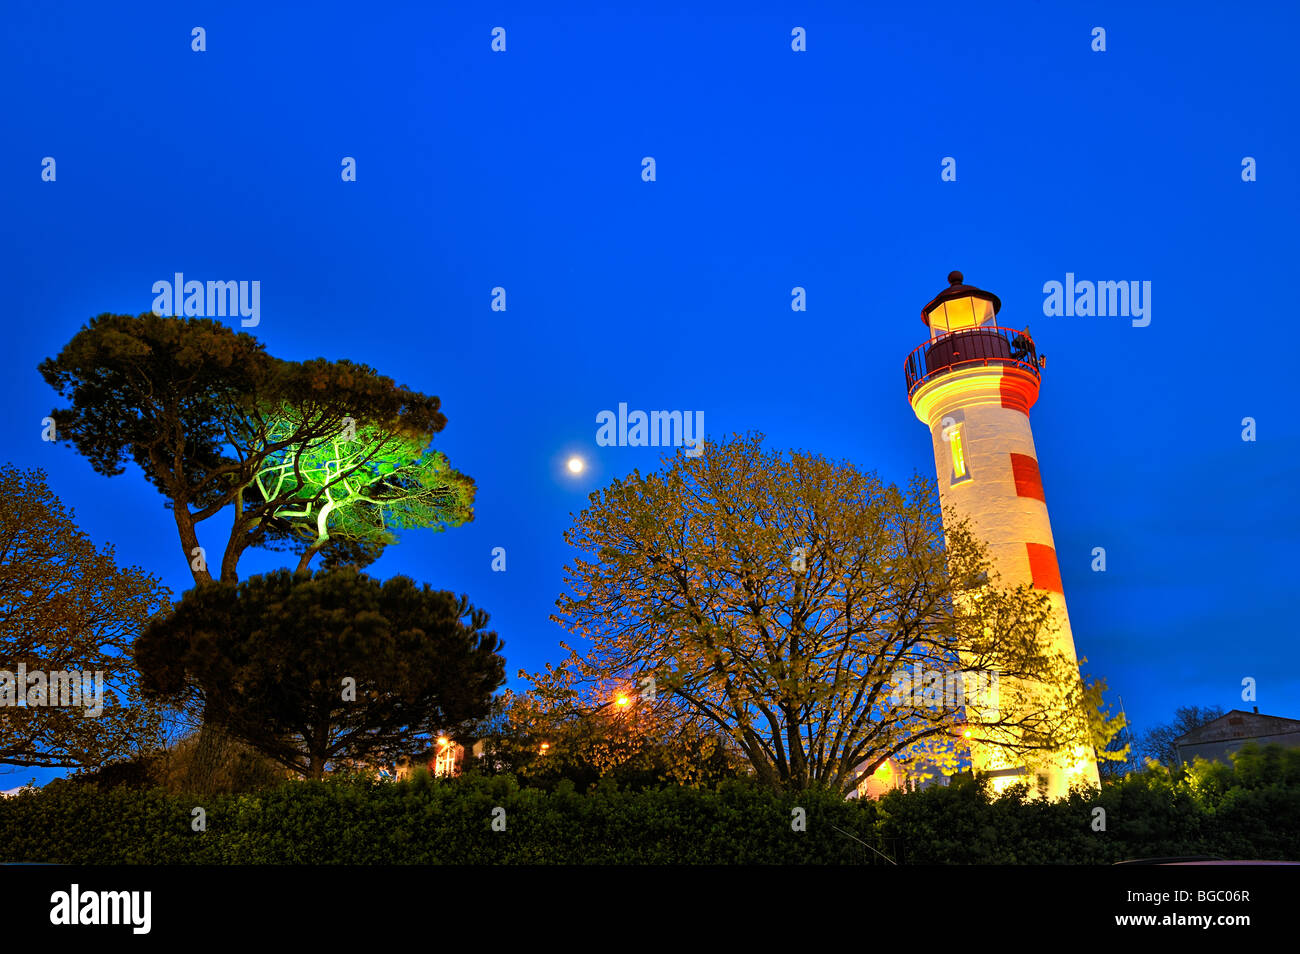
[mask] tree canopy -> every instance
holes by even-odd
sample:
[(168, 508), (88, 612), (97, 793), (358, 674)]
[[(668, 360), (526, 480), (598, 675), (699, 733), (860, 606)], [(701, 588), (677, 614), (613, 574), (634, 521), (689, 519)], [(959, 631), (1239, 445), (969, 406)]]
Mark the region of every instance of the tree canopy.
[[(170, 592), (154, 577), (137, 568), (118, 568), (111, 545), (98, 550), (49, 487), (43, 470), (22, 471), (6, 463), (0, 471), (0, 595), (0, 763), (28, 767), (96, 767), (161, 742), (161, 710), (142, 701), (129, 652), (131, 644), (148, 620), (168, 606)], [(28, 677), (41, 672), (45, 698), (31, 706), (33, 684), (17, 685), (20, 668)], [(63, 675), (56, 691), (49, 673), (80, 675), (80, 705), (71, 705), (72, 692)], [(94, 683), (96, 673), (102, 674), (102, 700)]]
[(424, 436), (387, 435), (378, 427), (350, 423), (335, 437), (299, 445), (285, 443), (301, 425), (287, 415), (272, 426), (271, 443), (281, 448), (267, 455), (243, 498), (246, 508), (284, 499), (266, 528), (270, 547), (283, 538), (287, 546), (300, 552), (299, 570), (305, 569), (314, 555), (321, 550), (353, 566), (364, 566), (395, 540), (394, 530), (420, 527), (439, 530), (471, 520), (474, 482), (452, 470), (445, 456), (427, 448)]
[[(565, 537), (579, 551), (566, 570), (569, 590), (558, 599), (555, 620), (584, 642), (581, 652), (563, 643), (569, 658), (533, 677), (537, 695), (555, 710), (587, 711), (653, 677), (658, 719), (701, 732), (717, 732), (744, 754), (760, 779), (780, 788), (824, 786), (844, 791), (891, 756), (954, 767), (964, 744), (991, 745), (1029, 757), (1053, 751), (1087, 731), (1087, 695), (1075, 666), (1051, 649), (1049, 597), (1025, 587), (1005, 588), (992, 573), (982, 546), (962, 523), (943, 524), (932, 482), (917, 478), (905, 489), (885, 485), (874, 475), (808, 453), (767, 453), (759, 436), (707, 444), (699, 458), (678, 453), (660, 473), (634, 474), (594, 494)], [(996, 704), (965, 705), (967, 691), (997, 673)], [(961, 676), (961, 697), (945, 701), (935, 677)], [(923, 672), (915, 691), (899, 690)]]
[(219, 556), (217, 579), (236, 582), (239, 558), (248, 547), (290, 545), (302, 551), (301, 567), (323, 550), (333, 564), (355, 556), (368, 563), (392, 538), (390, 530), (405, 526), (443, 527), (472, 519), (473, 480), (452, 471), (445, 458), (427, 449), (446, 422), (438, 399), (397, 384), (368, 366), (345, 360), (284, 361), (270, 356), (255, 338), (210, 319), (145, 315), (100, 314), (81, 329), (55, 357), (41, 362), (40, 373), (70, 405), (52, 411), (56, 439), (74, 447), (105, 477), (122, 473), (126, 462), (133, 461), (166, 499), (176, 522), (182, 552), (197, 584), (214, 579), (196, 528), (229, 506), (234, 508), (233, 524)]
[(135, 644), (144, 690), (157, 699), (202, 710), (206, 721), (298, 772), (319, 779), (328, 763), (341, 759), (386, 758), (426, 743), (431, 736), (489, 714), (493, 692), (504, 682), (503, 642), (487, 627), (488, 615), (448, 592), (436, 591), (400, 576), (382, 582), (349, 567), (326, 571), (295, 573), (286, 570), (252, 577), (241, 583), (214, 582), (187, 591), (170, 616), (152, 622)]

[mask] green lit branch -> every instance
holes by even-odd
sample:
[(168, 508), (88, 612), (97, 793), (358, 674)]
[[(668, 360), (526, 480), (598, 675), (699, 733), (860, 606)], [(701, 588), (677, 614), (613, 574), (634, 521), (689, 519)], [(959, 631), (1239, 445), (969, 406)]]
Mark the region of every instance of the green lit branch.
[(298, 569), (305, 569), (313, 556), (331, 542), (343, 540), (376, 548), (396, 541), (392, 530), (419, 527), (438, 530), (470, 520), (473, 482), (452, 470), (444, 456), (427, 448), (424, 437), (406, 436), (371, 426), (340, 427), (333, 436), (291, 445), (284, 438), (301, 431), (301, 425), (287, 415), (271, 422), (266, 431), (267, 451), (249, 489), (249, 507), (270, 515), (277, 531), (306, 545)]

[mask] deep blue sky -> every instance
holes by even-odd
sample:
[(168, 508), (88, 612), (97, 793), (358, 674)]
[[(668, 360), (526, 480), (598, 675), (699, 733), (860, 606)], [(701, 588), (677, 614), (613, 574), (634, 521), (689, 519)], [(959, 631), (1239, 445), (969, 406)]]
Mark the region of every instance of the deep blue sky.
[[(1240, 706), (1241, 678), (1257, 678), (1261, 712), (1300, 717), (1293, 573), (1298, 526), (1294, 319), (1298, 165), (1293, 4), (1126, 4), (731, 4), (706, 17), (687, 4), (556, 4), (538, 5), (303, 4), (284, 12), (245, 2), (116, 5), (7, 3), (0, 45), (0, 260), (8, 308), (1, 372), (5, 459), (42, 468), (89, 535), (183, 591), (189, 584), (168, 512), (137, 471), (102, 479), (70, 449), (41, 442), (41, 421), (56, 401), (35, 368), (98, 312), (147, 312), (160, 278), (261, 280), (261, 339), (275, 356), (353, 358), (442, 399), (450, 423), (436, 444), (479, 483), (475, 523), (444, 534), (411, 533), (372, 569), (468, 593), (506, 640), (509, 673), (559, 659), (560, 629), (549, 620), (568, 554), (560, 535), (595, 487), (659, 460), (659, 449), (595, 447), (595, 414), (618, 406), (703, 410), (709, 435), (762, 430), (772, 445), (820, 451), (896, 481), (933, 470), (929, 436), (905, 401), (902, 360), (926, 335), (917, 313), (954, 268), (1003, 299), (1002, 323), (1030, 329), (1049, 360), (1033, 427), (1078, 649), (1124, 700), (1136, 727), (1169, 720), (1177, 704)], [(1042, 315), (1044, 281), (1078, 279), (1152, 281), (1152, 322)], [(571, 452), (593, 464), (578, 481), (560, 467)], [(277, 555), (248, 554), (242, 574), (277, 566)], [(790, 312), (792, 286), (807, 288), (808, 313)], [(340, 181), (341, 157), (357, 158), (358, 182)], [(508, 572), (490, 571), (492, 547), (507, 547)], [(1090, 572), (1092, 547), (1107, 548), (1108, 572)], [(492, 27), (507, 28), (507, 53), (490, 52)], [(206, 27), (208, 52), (191, 52), (191, 27)], [(807, 28), (808, 52), (790, 51), (792, 27)], [(1258, 159), (1258, 182), (1241, 182), (1242, 157)], [(957, 158), (957, 182), (940, 182), (942, 157)], [(1258, 419), (1258, 442), (1241, 441), (1242, 417)], [(508, 312), (488, 308), (495, 285), (507, 288)], [(658, 182), (640, 180), (645, 155), (657, 158)], [(57, 159), (57, 182), (41, 182), (42, 157)], [(1107, 52), (1090, 50), (1092, 27), (1107, 29)]]

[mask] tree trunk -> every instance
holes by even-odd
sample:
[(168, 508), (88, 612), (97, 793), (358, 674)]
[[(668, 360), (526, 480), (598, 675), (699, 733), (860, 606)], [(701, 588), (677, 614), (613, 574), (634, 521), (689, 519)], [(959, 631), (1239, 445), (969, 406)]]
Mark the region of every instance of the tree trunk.
[(328, 724), (321, 724), (315, 733), (314, 745), (309, 740), (309, 777), (314, 780), (319, 780), (323, 778), (329, 751)]
[(309, 564), (316, 554), (329, 542), (328, 539), (321, 539), (308, 548), (301, 557), (295, 571), (295, 575), (300, 574), (306, 574), (309, 570)]
[(186, 562), (189, 567), (196, 584), (200, 584), (212, 581), (211, 572), (207, 569), (206, 554), (201, 569), (196, 569), (194, 563), (198, 556), (194, 551), (200, 548), (194, 523), (186, 501), (175, 500), (171, 507), (182, 545)]
[(222, 560), (221, 573), (220, 578), (221, 582), (238, 583), (237, 564), (248, 544), (248, 538), (243, 527), (236, 523), (231, 532)]
[(228, 789), (231, 784), (229, 765), (237, 750), (239, 744), (221, 728), (205, 719), (200, 729), (192, 760), (187, 775), (187, 788), (197, 794), (214, 794)]

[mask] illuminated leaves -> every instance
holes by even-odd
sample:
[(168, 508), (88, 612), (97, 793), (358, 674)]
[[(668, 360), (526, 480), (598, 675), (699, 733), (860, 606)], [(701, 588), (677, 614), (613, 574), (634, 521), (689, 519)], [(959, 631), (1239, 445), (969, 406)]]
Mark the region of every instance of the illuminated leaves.
[(414, 438), (371, 425), (351, 426), (330, 437), (296, 444), (290, 442), (303, 425), (284, 410), (268, 429), (266, 440), (269, 449), (243, 500), (247, 506), (264, 506), (266, 501), (283, 500), (268, 531), (301, 542), (300, 570), (306, 567), (315, 553), (328, 548), (336, 559), (350, 549), (364, 550), (367, 563), (395, 539), (393, 530), (411, 528), (441, 529), (471, 520), (474, 482), (452, 470), (444, 455), (427, 449), (425, 437)]

